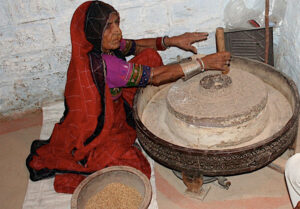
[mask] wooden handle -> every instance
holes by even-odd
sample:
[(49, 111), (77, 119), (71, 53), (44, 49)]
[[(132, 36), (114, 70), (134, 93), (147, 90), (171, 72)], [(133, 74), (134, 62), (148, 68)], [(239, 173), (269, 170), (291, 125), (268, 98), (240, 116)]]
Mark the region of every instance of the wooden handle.
[(224, 29), (220, 27), (216, 29), (216, 39), (217, 51), (220, 52), (226, 51), (225, 46), (224, 31)]
[[(224, 32), (224, 28), (220, 27), (219, 26), (216, 30), (216, 42), (217, 52), (221, 52), (226, 51), (225, 44)], [(228, 74), (230, 69), (228, 68), (230, 67), (226, 67), (226, 70), (221, 73), (226, 74)]]

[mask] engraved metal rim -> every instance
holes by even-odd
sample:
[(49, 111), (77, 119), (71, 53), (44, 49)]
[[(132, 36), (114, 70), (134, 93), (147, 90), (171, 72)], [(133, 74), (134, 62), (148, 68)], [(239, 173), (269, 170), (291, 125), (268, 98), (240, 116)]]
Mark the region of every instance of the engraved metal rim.
[(137, 124), (144, 133), (147, 133), (148, 137), (155, 141), (155, 143), (159, 144), (163, 146), (171, 147), (177, 151), (185, 153), (190, 155), (207, 154), (213, 154), (213, 155), (225, 153), (230, 153), (229, 154), (248, 151), (248, 150), (252, 150), (262, 146), (270, 143), (274, 140), (282, 135), (286, 132), (291, 128), (293, 124), (298, 122), (299, 108), (300, 107), (299, 100), (299, 94), (296, 86), (294, 82), (288, 76), (281, 72), (280, 72), (273, 67), (264, 63), (249, 59), (236, 56), (233, 56), (232, 60), (236, 59), (239, 60), (251, 62), (259, 64), (265, 66), (268, 71), (272, 73), (275, 73), (284, 78), (287, 83), (291, 87), (293, 95), (295, 99), (295, 106), (292, 117), (288, 121), (285, 126), (276, 132), (271, 136), (259, 142), (253, 144), (238, 148), (225, 149), (219, 150), (213, 150), (196, 149), (179, 146), (166, 141), (155, 135), (149, 130), (147, 128), (141, 121), (138, 115), (137, 110), (137, 102), (139, 94), (143, 89), (139, 88), (134, 98), (133, 111), (134, 120), (135, 120)]
[[(171, 169), (180, 171), (184, 171), (188, 173), (200, 173), (207, 176), (230, 175), (234, 175), (249, 172), (256, 170), (265, 166), (282, 154), (292, 143), (296, 136), (298, 127), (298, 123), (295, 123), (294, 126), (285, 133), (280, 137), (276, 138), (269, 143), (245, 151), (241, 151), (221, 153), (200, 153), (202, 154), (188, 153), (172, 149), (172, 146), (166, 146), (153, 142), (155, 145), (153, 146), (165, 147), (168, 152), (169, 149), (174, 155), (179, 154), (185, 157), (177, 160), (171, 159), (165, 159), (157, 156), (157, 152), (150, 152), (156, 149), (151, 148), (147, 148), (147, 146), (152, 139), (144, 133), (139, 140), (146, 151), (153, 159)], [(217, 161), (213, 160), (214, 162), (213, 166), (209, 168), (204, 167), (187, 165), (190, 159), (186, 161), (186, 157), (193, 157), (198, 163), (202, 162), (205, 164), (209, 164), (209, 160), (213, 158), (223, 160), (225, 159), (227, 163), (230, 162), (234, 164), (238, 159), (241, 163), (237, 166), (233, 166), (232, 168), (225, 167), (219, 168)], [(274, 149), (279, 148), (275, 151), (277, 152), (267, 153), (269, 155), (263, 155), (272, 145)], [(281, 141), (282, 137), (284, 139), (288, 138), (287, 143), (282, 143)], [(229, 158), (233, 156), (237, 156), (234, 158)], [(290, 133), (289, 137), (286, 136)], [(263, 159), (264, 161), (260, 160)]]

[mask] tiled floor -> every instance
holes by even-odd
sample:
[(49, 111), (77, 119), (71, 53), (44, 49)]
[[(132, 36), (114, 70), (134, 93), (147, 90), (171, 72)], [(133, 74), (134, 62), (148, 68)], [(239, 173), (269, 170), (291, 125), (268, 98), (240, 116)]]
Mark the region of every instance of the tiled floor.
[[(242, 209), (291, 209), (292, 207), (290, 203), (285, 183), (283, 174), (268, 167), (259, 170), (252, 173), (228, 177), (232, 184), (228, 190), (221, 188), (216, 182), (205, 185), (205, 188), (210, 188), (204, 200), (200, 200), (190, 197), (185, 194), (185, 187), (181, 180), (176, 177), (170, 170), (156, 163), (155, 168), (157, 192), (157, 200), (160, 209)], [(28, 177), (28, 172), (25, 165), (25, 160), (29, 152), (30, 145), (33, 140), (39, 137), (42, 123), (42, 114), (40, 110), (38, 112), (26, 114), (19, 118), (15, 118), (11, 120), (0, 121), (0, 166), (2, 171), (0, 174), (0, 209), (21, 209), (27, 187)]]

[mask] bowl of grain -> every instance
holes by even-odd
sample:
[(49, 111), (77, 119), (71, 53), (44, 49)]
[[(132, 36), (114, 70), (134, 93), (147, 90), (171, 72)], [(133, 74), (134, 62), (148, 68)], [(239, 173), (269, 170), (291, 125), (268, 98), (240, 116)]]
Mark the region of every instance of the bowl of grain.
[(71, 209), (141, 209), (147, 209), (151, 201), (152, 195), (152, 188), (149, 179), (140, 171), (134, 168), (126, 166), (112, 166), (98, 171), (90, 175), (81, 182), (73, 193), (71, 200)]

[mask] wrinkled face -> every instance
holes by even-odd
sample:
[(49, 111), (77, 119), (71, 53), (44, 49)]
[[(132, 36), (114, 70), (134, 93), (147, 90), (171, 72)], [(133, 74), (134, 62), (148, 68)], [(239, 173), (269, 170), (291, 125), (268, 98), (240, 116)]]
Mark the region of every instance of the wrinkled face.
[(109, 50), (113, 50), (118, 48), (120, 47), (120, 43), (122, 36), (122, 32), (120, 28), (119, 29), (120, 20), (119, 15), (116, 13), (111, 13), (107, 22), (107, 24), (104, 31), (102, 39), (102, 51), (105, 52), (109, 52)]

